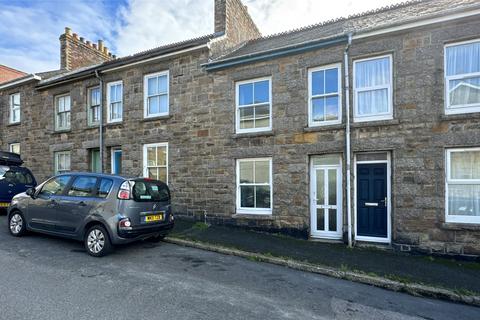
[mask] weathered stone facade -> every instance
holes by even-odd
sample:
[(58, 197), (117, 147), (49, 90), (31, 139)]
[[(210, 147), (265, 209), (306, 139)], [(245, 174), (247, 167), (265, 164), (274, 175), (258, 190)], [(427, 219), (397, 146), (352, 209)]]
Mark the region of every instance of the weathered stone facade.
[[(152, 62), (128, 66), (101, 74), (104, 82), (123, 80), (123, 122), (104, 125), (104, 171), (110, 171), (110, 148), (122, 147), (123, 175), (142, 176), (143, 144), (168, 142), (168, 176), (176, 213), (204, 217), (205, 213), (209, 221), (292, 233), (307, 237), (310, 231), (310, 160), (313, 155), (341, 154), (343, 163), (343, 189), (346, 189), (345, 156), (345, 110), (341, 124), (319, 127), (308, 127), (308, 69), (340, 62), (343, 66), (345, 43), (272, 58), (209, 72), (204, 67), (220, 49), (257, 37), (258, 30), (244, 16), (245, 12), (232, 21), (247, 20), (243, 25), (248, 38), (236, 39), (241, 30), (238, 24), (232, 39), (227, 31), (224, 39), (213, 39), (212, 45)], [(445, 22), (354, 40), (349, 49), (350, 82), (355, 59), (391, 54), (393, 58), (393, 120), (356, 123), (351, 120), (352, 172), (354, 172), (354, 155), (359, 152), (388, 151), (391, 156), (391, 244), (400, 250), (436, 253), (480, 255), (480, 225), (445, 223), (445, 148), (480, 146), (480, 114), (444, 115), (444, 44), (480, 38), (480, 27), (477, 17)], [(0, 132), (3, 147), (12, 142), (21, 142), (22, 156), (37, 178), (42, 180), (53, 174), (53, 151), (72, 151), (72, 171), (88, 171), (89, 149), (99, 148), (99, 129), (87, 125), (86, 89), (99, 83), (97, 78), (91, 77), (36, 89), (35, 82), (1, 91), (2, 128)], [(271, 157), (273, 162), (273, 215), (257, 216), (236, 213), (236, 158)], [(235, 82), (266, 76), (271, 77), (272, 91), (272, 131), (240, 134), (235, 132)], [(144, 75), (169, 70), (169, 115), (151, 119), (144, 119)], [(70, 92), (72, 103), (72, 127), (68, 132), (54, 132), (54, 96)], [(22, 121), (20, 125), (8, 126), (8, 94), (22, 92)], [(347, 238), (346, 196), (343, 192), (343, 234)], [(217, 5), (221, 13), (226, 3), (243, 6), (238, 0), (228, 0)], [(349, 97), (342, 96), (344, 109), (347, 97), (352, 102), (353, 95), (351, 91)], [(215, 25), (221, 25), (221, 15), (216, 15)], [(352, 176), (352, 197), (355, 184)], [(233, 41), (225, 45), (221, 41)]]

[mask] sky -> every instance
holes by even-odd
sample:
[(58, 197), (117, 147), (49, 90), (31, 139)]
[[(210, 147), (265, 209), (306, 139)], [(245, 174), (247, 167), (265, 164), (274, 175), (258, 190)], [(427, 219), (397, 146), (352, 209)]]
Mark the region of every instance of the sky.
[[(123, 56), (149, 49), (165, 44), (213, 33), (213, 8), (214, 0), (0, 0), (0, 63), (30, 73), (59, 69), (59, 38), (67, 25), (74, 32), (88, 40), (95, 42), (102, 38), (110, 51), (118, 56)], [(243, 0), (263, 36), (276, 33), (401, 2), (402, 0)]]

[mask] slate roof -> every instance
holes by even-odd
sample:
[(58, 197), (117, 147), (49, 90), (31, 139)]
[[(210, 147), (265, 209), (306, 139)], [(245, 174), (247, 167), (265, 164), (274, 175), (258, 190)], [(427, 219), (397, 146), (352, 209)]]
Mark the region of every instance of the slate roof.
[(206, 44), (211, 40), (224, 34), (222, 33), (215, 33), (183, 41), (172, 43), (134, 54), (101, 63), (70, 71), (64, 71), (62, 73), (47, 79), (43, 79), (39, 82), (38, 87), (49, 85), (62, 81), (89, 76), (93, 75), (95, 70), (99, 70), (100, 71), (121, 66), (151, 58), (157, 56), (192, 48), (201, 45)]
[(474, 8), (480, 8), (480, 2), (477, 0), (417, 0), (406, 2), (369, 11), (358, 14), (327, 21), (297, 29), (254, 39), (247, 42), (237, 50), (211, 61), (211, 63), (223, 62), (233, 59), (300, 45), (301, 44), (319, 40), (332, 38), (350, 33), (356, 33), (379, 29), (424, 18), (440, 16), (451, 12)]

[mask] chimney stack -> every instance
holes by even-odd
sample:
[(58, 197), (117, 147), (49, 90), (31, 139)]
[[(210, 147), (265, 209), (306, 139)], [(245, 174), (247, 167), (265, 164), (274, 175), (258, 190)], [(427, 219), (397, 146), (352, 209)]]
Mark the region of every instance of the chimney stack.
[(104, 46), (103, 40), (98, 40), (98, 45), (83, 37), (79, 37), (77, 33), (72, 33), (72, 30), (68, 27), (66, 27), (64, 32), (60, 37), (61, 69), (69, 70), (73, 70), (107, 61), (114, 59), (114, 56), (109, 52), (107, 47)]

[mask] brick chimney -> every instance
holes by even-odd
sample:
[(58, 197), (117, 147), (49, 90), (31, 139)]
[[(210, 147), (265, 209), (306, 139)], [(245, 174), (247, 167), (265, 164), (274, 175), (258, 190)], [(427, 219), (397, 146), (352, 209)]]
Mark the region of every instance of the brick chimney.
[(79, 37), (78, 34), (72, 32), (70, 28), (66, 27), (64, 33), (60, 37), (60, 47), (61, 69), (72, 70), (103, 62), (114, 59), (116, 57), (110, 53), (107, 47), (105, 47), (102, 40), (98, 40), (98, 44), (93, 43), (90, 41), (86, 41), (83, 37)]
[(262, 35), (248, 12), (247, 6), (244, 6), (241, 0), (214, 0), (214, 31), (217, 33), (222, 32), (226, 35), (226, 39), (218, 50), (213, 50), (213, 55), (218, 54), (225, 49), (234, 48), (251, 39), (257, 38)]

